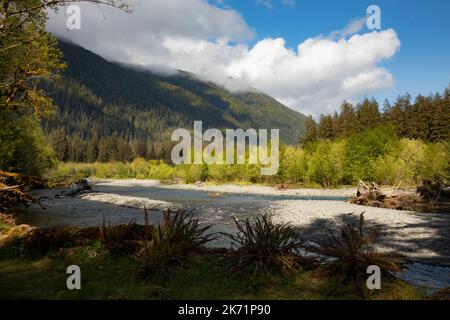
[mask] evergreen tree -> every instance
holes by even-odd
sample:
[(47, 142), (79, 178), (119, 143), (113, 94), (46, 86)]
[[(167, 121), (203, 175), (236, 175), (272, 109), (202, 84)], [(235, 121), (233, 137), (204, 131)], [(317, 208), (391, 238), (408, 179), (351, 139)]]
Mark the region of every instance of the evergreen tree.
[(93, 136), (93, 137), (88, 140), (86, 150), (86, 161), (90, 163), (93, 163), (97, 161), (99, 151), (98, 148), (99, 141), (96, 135)]
[(345, 137), (355, 132), (356, 118), (356, 116), (354, 108), (351, 104), (346, 101), (345, 100), (341, 106), (341, 107), (339, 116), (338, 116), (336, 128), (338, 137)]
[(319, 125), (319, 134), (320, 138), (325, 139), (333, 139), (335, 138), (335, 134), (333, 117), (330, 115), (321, 115)]
[(375, 127), (381, 123), (381, 115), (378, 104), (375, 99), (371, 99), (365, 98), (361, 104), (358, 104), (356, 114), (357, 112), (357, 126), (359, 133), (364, 131)]
[(319, 136), (317, 123), (315, 121), (311, 115), (307, 118), (306, 123), (306, 131), (300, 142), (301, 145), (305, 145), (310, 142), (314, 142), (318, 140)]
[(68, 141), (65, 134), (64, 130), (60, 128), (52, 132), (51, 136), (50, 134), (50, 139), (52, 147), (58, 160), (62, 161), (64, 162), (69, 160), (69, 150)]

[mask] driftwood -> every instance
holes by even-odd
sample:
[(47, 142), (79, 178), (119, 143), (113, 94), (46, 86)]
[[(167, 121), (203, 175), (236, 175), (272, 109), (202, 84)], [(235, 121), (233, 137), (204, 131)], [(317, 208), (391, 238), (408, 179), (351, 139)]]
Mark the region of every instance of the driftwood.
[(6, 186), (0, 183), (0, 210), (5, 211), (13, 207), (20, 205), (25, 205), (23, 206), (28, 207), (34, 204), (38, 204), (41, 208), (46, 209), (44, 205), (42, 205), (41, 200), (45, 197), (42, 197), (37, 199), (31, 196), (24, 190), (19, 186)]
[(421, 186), (417, 188), (417, 192), (401, 190), (398, 190), (389, 195), (384, 194), (377, 185), (372, 182), (369, 187), (361, 180), (358, 185), (358, 190), (356, 196), (351, 199), (350, 202), (355, 204), (401, 210), (430, 211), (444, 211), (449, 210), (450, 206), (448, 202), (449, 198), (448, 188), (444, 188), (439, 184), (426, 181)]
[(14, 173), (7, 172), (0, 170), (0, 183), (9, 186), (19, 186), (22, 188), (41, 189), (45, 189), (49, 187), (49, 182), (46, 180), (39, 177)]
[(21, 204), (28, 207), (33, 203), (37, 201), (28, 194), (19, 186), (7, 186), (0, 183), (0, 210), (5, 211), (13, 207)]
[(32, 249), (38, 252), (45, 253), (51, 250), (66, 248), (69, 243), (72, 246), (83, 246), (90, 245), (102, 239), (102, 229), (106, 228), (109, 233), (121, 233), (120, 229), (128, 231), (122, 235), (121, 241), (126, 242), (128, 246), (136, 251), (143, 245), (142, 240), (144, 236), (151, 236), (151, 227), (131, 223), (127, 225), (119, 225), (96, 227), (56, 227), (39, 229), (28, 225), (21, 225), (12, 228), (0, 235), (0, 247), (15, 246), (22, 244), (27, 248)]
[(280, 191), (284, 191), (289, 189), (289, 186), (286, 184), (279, 184), (275, 186), (275, 188), (274, 186), (275, 190)]
[(60, 193), (55, 195), (55, 198), (61, 198), (67, 196), (74, 196), (81, 192), (86, 191), (92, 191), (92, 187), (86, 179), (80, 179), (74, 183), (74, 185), (71, 189), (67, 191), (63, 191)]
[(358, 186), (357, 197), (364, 198), (368, 200), (369, 201), (382, 201), (387, 197), (381, 191), (377, 185), (373, 182), (368, 186), (362, 181), (360, 179)]
[(436, 202), (443, 201), (450, 201), (450, 187), (444, 187), (438, 178), (434, 183), (429, 180), (424, 180), (421, 186), (417, 187), (417, 191), (423, 199)]
[(46, 209), (41, 203), (42, 198), (37, 199), (28, 194), (27, 190), (34, 188), (48, 188), (48, 181), (38, 177), (14, 173), (7, 172), (0, 170), (0, 206), (1, 221), (6, 222), (13, 225), (14, 219), (12, 216), (1, 212), (5, 212), (11, 208), (20, 205), (27, 207), (31, 206), (33, 204), (38, 204), (41, 208)]

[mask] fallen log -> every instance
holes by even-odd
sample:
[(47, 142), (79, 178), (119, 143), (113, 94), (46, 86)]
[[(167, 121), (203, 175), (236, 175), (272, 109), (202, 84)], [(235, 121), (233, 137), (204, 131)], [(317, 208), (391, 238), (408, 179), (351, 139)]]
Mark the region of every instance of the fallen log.
[(25, 192), (18, 186), (6, 186), (0, 183), (0, 209), (5, 211), (13, 207), (21, 204), (28, 207), (33, 203), (37, 201)]
[(39, 177), (21, 174), (8, 172), (0, 170), (0, 183), (10, 186), (17, 185), (23, 188), (41, 189), (45, 189), (49, 187), (49, 182), (45, 179)]
[(357, 197), (365, 198), (369, 201), (383, 201), (386, 197), (376, 184), (373, 182), (368, 186), (362, 181), (360, 179), (358, 186)]
[(93, 191), (92, 187), (86, 179), (81, 179), (77, 181), (76, 181), (71, 189), (67, 191), (63, 191), (60, 193), (55, 195), (55, 198), (62, 198), (68, 196), (74, 196), (81, 192), (86, 191)]
[(43, 205), (42, 205), (41, 201), (43, 197), (37, 199), (33, 197), (23, 190), (23, 188), (19, 186), (7, 186), (0, 182), (0, 211), (6, 211), (11, 208), (15, 207), (19, 205), (24, 205), (25, 207), (29, 207), (33, 204), (37, 204), (43, 209), (47, 208)]

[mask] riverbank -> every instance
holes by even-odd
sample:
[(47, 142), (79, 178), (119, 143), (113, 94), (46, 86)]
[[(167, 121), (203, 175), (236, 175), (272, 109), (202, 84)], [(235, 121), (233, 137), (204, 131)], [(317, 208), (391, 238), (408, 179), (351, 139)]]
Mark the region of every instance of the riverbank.
[(411, 260), (450, 266), (450, 215), (445, 213), (427, 213), (362, 206), (340, 201), (322, 201), (312, 200), (308, 201), (282, 200), (271, 204), (275, 222), (292, 223), (298, 229), (300, 234), (308, 235), (308, 239), (315, 241), (322, 241), (328, 234), (329, 229), (334, 230), (350, 219), (358, 219), (360, 213), (364, 213), (365, 221), (369, 227), (378, 228), (381, 234), (379, 250), (397, 252), (403, 254)]
[[(145, 179), (141, 180), (137, 179), (99, 179), (94, 181), (95, 184), (101, 186), (114, 186), (118, 187), (122, 186), (127, 187), (160, 187), (168, 189), (189, 190), (195, 190), (207, 192), (239, 194), (268, 195), (280, 196), (285, 195), (290, 196), (294, 195), (307, 196), (325, 196), (350, 197), (355, 194), (356, 187), (345, 187), (330, 189), (306, 188), (288, 188), (280, 189), (275, 186), (271, 186), (256, 184), (217, 184), (207, 183), (185, 184), (164, 184), (159, 180), (151, 180)], [(387, 193), (393, 192), (394, 188), (384, 188)]]
[[(347, 203), (345, 200), (355, 194), (355, 188), (327, 189), (296, 189), (278, 190), (274, 187), (257, 185), (214, 185), (206, 184), (194, 185), (182, 184), (166, 185), (157, 180), (142, 180), (128, 179), (122, 180), (108, 179), (94, 181), (94, 192), (61, 199), (54, 199), (55, 190), (38, 191), (36, 196), (49, 198), (45, 203), (48, 207), (47, 212), (40, 213), (39, 209), (34, 209), (39, 219), (33, 219), (31, 214), (22, 214), (19, 219), (21, 223), (29, 223), (44, 227), (54, 225), (97, 226), (103, 218), (114, 223), (122, 223), (132, 219), (143, 222), (142, 208), (154, 210), (150, 218), (153, 222), (161, 218), (158, 212), (169, 207), (195, 209), (199, 211), (199, 218), (205, 223), (218, 225), (217, 231), (231, 231), (232, 215), (242, 219), (264, 212), (271, 212), (277, 222), (290, 223), (312, 240), (321, 240), (327, 233), (327, 229), (341, 225), (347, 218), (356, 217), (364, 211), (367, 224), (378, 227), (382, 230), (383, 250), (400, 252), (412, 260), (427, 263), (434, 263), (450, 266), (450, 213), (426, 213), (370, 207)], [(394, 192), (394, 188), (382, 188), (386, 194)]]

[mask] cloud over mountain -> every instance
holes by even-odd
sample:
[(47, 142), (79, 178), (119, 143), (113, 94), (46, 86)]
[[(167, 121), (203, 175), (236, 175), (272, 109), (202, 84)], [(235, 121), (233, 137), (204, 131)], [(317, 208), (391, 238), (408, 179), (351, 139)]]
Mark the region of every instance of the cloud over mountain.
[(329, 37), (314, 37), (307, 39), (295, 48), (288, 48), (283, 38), (265, 38), (250, 46), (247, 42), (254, 38), (255, 32), (237, 11), (216, 6), (203, 0), (141, 0), (134, 8), (134, 12), (130, 15), (108, 7), (81, 5), (81, 30), (67, 31), (65, 27), (66, 16), (63, 9), (51, 16), (47, 28), (56, 35), (73, 41), (111, 60), (157, 68), (181, 69), (192, 72), (203, 78), (228, 86), (230, 77), (237, 80), (232, 85), (236, 90), (236, 83), (245, 83), (274, 97), (292, 108), (316, 115), (334, 110), (345, 98), (350, 100), (392, 86), (394, 79), (391, 73), (379, 65), (383, 60), (390, 59), (400, 48), (400, 42), (395, 31), (391, 29), (351, 35), (361, 29), (362, 23), (355, 23)]

